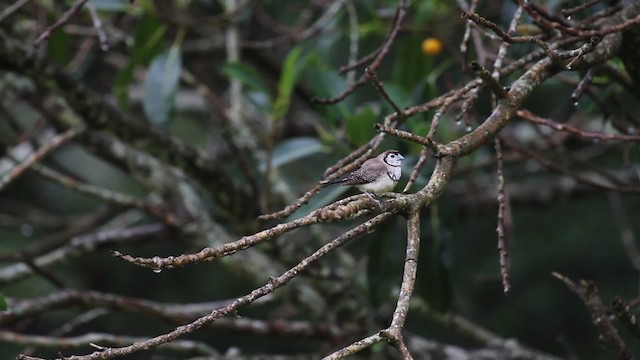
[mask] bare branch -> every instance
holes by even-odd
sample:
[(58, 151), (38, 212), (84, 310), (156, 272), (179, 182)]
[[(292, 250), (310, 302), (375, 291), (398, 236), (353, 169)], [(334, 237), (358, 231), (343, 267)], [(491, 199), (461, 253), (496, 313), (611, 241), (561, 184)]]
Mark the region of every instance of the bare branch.
[[(120, 336), (103, 333), (89, 333), (74, 337), (54, 337), (34, 335), (25, 335), (4, 330), (0, 330), (0, 341), (8, 342), (16, 344), (35, 346), (40, 347), (53, 348), (58, 350), (80, 348), (88, 345), (101, 343), (111, 346), (118, 346), (135, 342), (143, 341), (145, 339), (140, 337)], [(215, 350), (204, 343), (190, 340), (178, 340), (162, 345), (167, 350), (182, 352), (191, 352), (195, 351), (201, 354), (217, 354)], [(17, 359), (28, 360), (40, 359), (40, 358), (23, 355), (18, 355)], [(65, 357), (65, 359), (73, 359), (75, 356)]]
[(35, 47), (39, 46), (42, 42), (50, 37), (51, 33), (66, 23), (75, 15), (76, 15), (88, 0), (76, 0), (76, 1), (69, 10), (66, 11), (56, 22), (45, 29), (36, 39), (33, 44)]
[(71, 128), (49, 140), (46, 144), (30, 155), (10, 171), (4, 174), (0, 178), (0, 190), (1, 190), (18, 177), (31, 166), (59, 147), (72, 139), (78, 135), (84, 130), (83, 126)]
[(578, 295), (591, 315), (592, 321), (604, 343), (622, 360), (636, 360), (637, 358), (619, 335), (617, 329), (611, 324), (607, 310), (601, 301), (595, 283), (588, 281), (582, 280), (577, 284), (572, 281), (568, 278), (554, 271), (552, 275), (563, 282), (569, 289)]
[[(379, 67), (388, 53), (390, 48), (394, 43), (403, 21), (406, 14), (407, 0), (399, 0), (399, 1), (391, 28), (387, 37), (377, 53), (374, 59), (368, 68), (374, 71)], [(339, 94), (331, 98), (324, 99), (318, 98), (313, 99), (314, 102), (325, 105), (334, 104), (343, 100), (352, 93), (359, 87), (367, 82), (370, 76), (365, 72), (362, 76)]]
[(22, 7), (27, 4), (30, 0), (17, 0), (16, 2), (9, 6), (4, 9), (0, 15), (0, 22), (1, 22), (10, 16), (17, 11)]
[(242, 306), (249, 304), (262, 297), (285, 285), (314, 262), (333, 250), (343, 245), (354, 238), (365, 233), (391, 217), (392, 213), (383, 213), (343, 234), (321, 248), (279, 276), (272, 278), (270, 282), (237, 299), (231, 304), (225, 307), (214, 310), (208, 315), (200, 318), (188, 324), (180, 326), (170, 332), (125, 346), (116, 348), (108, 348), (83, 356), (73, 355), (64, 360), (96, 360), (109, 359), (130, 354), (171, 342), (181, 336), (192, 332), (222, 317), (232, 314)]
[(591, 132), (582, 130), (570, 125), (558, 123), (554, 121), (537, 116), (529, 111), (527, 110), (518, 110), (517, 115), (525, 120), (550, 127), (556, 130), (570, 133), (578, 137), (586, 139), (595, 139), (605, 141), (618, 140), (628, 142), (636, 142), (640, 141), (640, 135), (614, 134), (608, 134), (596, 132)]
[(502, 278), (503, 292), (508, 293), (511, 287), (509, 277), (509, 267), (510, 269), (509, 254), (506, 242), (506, 230), (505, 232), (506, 222), (507, 198), (503, 168), (503, 157), (502, 150), (499, 139), (495, 139), (495, 147), (497, 160), (498, 194), (498, 223), (497, 227), (499, 259), (501, 276)]
[[(78, 236), (70, 240), (68, 244), (63, 246), (48, 253), (33, 259), (34, 263), (41, 268), (47, 268), (66, 260), (88, 253), (96, 251), (107, 245), (122, 243), (131, 243), (132, 240), (153, 236), (165, 230), (164, 224), (149, 224), (123, 229), (104, 230), (89, 234)], [(0, 285), (10, 283), (29, 276), (33, 275), (32, 270), (24, 264), (14, 264), (0, 269)]]

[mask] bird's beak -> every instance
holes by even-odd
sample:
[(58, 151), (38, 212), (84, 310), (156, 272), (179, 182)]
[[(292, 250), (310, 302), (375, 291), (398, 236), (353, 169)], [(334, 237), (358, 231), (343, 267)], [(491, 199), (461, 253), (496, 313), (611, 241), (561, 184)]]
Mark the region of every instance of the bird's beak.
[(399, 159), (401, 160), (405, 159), (403, 158), (405, 157), (400, 154), (398, 154)]

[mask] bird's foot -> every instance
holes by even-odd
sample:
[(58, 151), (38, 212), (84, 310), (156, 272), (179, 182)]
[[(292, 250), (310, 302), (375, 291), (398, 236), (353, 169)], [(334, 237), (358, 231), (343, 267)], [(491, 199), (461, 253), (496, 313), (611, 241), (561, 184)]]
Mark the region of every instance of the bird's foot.
[(378, 204), (379, 207), (382, 212), (385, 212), (387, 208), (387, 206), (384, 202), (384, 201), (368, 192), (365, 192), (366, 195)]

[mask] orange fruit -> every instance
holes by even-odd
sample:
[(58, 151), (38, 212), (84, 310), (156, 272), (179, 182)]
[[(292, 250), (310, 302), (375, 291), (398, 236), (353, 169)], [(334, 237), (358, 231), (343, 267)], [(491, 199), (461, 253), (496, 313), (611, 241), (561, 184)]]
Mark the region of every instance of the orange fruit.
[(422, 52), (426, 55), (433, 56), (439, 55), (442, 51), (443, 47), (442, 42), (437, 38), (431, 37), (424, 39), (421, 45)]

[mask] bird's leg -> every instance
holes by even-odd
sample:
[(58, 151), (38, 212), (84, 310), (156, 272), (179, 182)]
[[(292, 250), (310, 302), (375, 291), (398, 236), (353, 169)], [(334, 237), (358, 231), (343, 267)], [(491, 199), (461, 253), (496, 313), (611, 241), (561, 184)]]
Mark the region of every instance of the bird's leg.
[(379, 207), (382, 212), (385, 212), (387, 207), (382, 200), (376, 197), (370, 193), (368, 192), (364, 192), (367, 196), (377, 203)]

